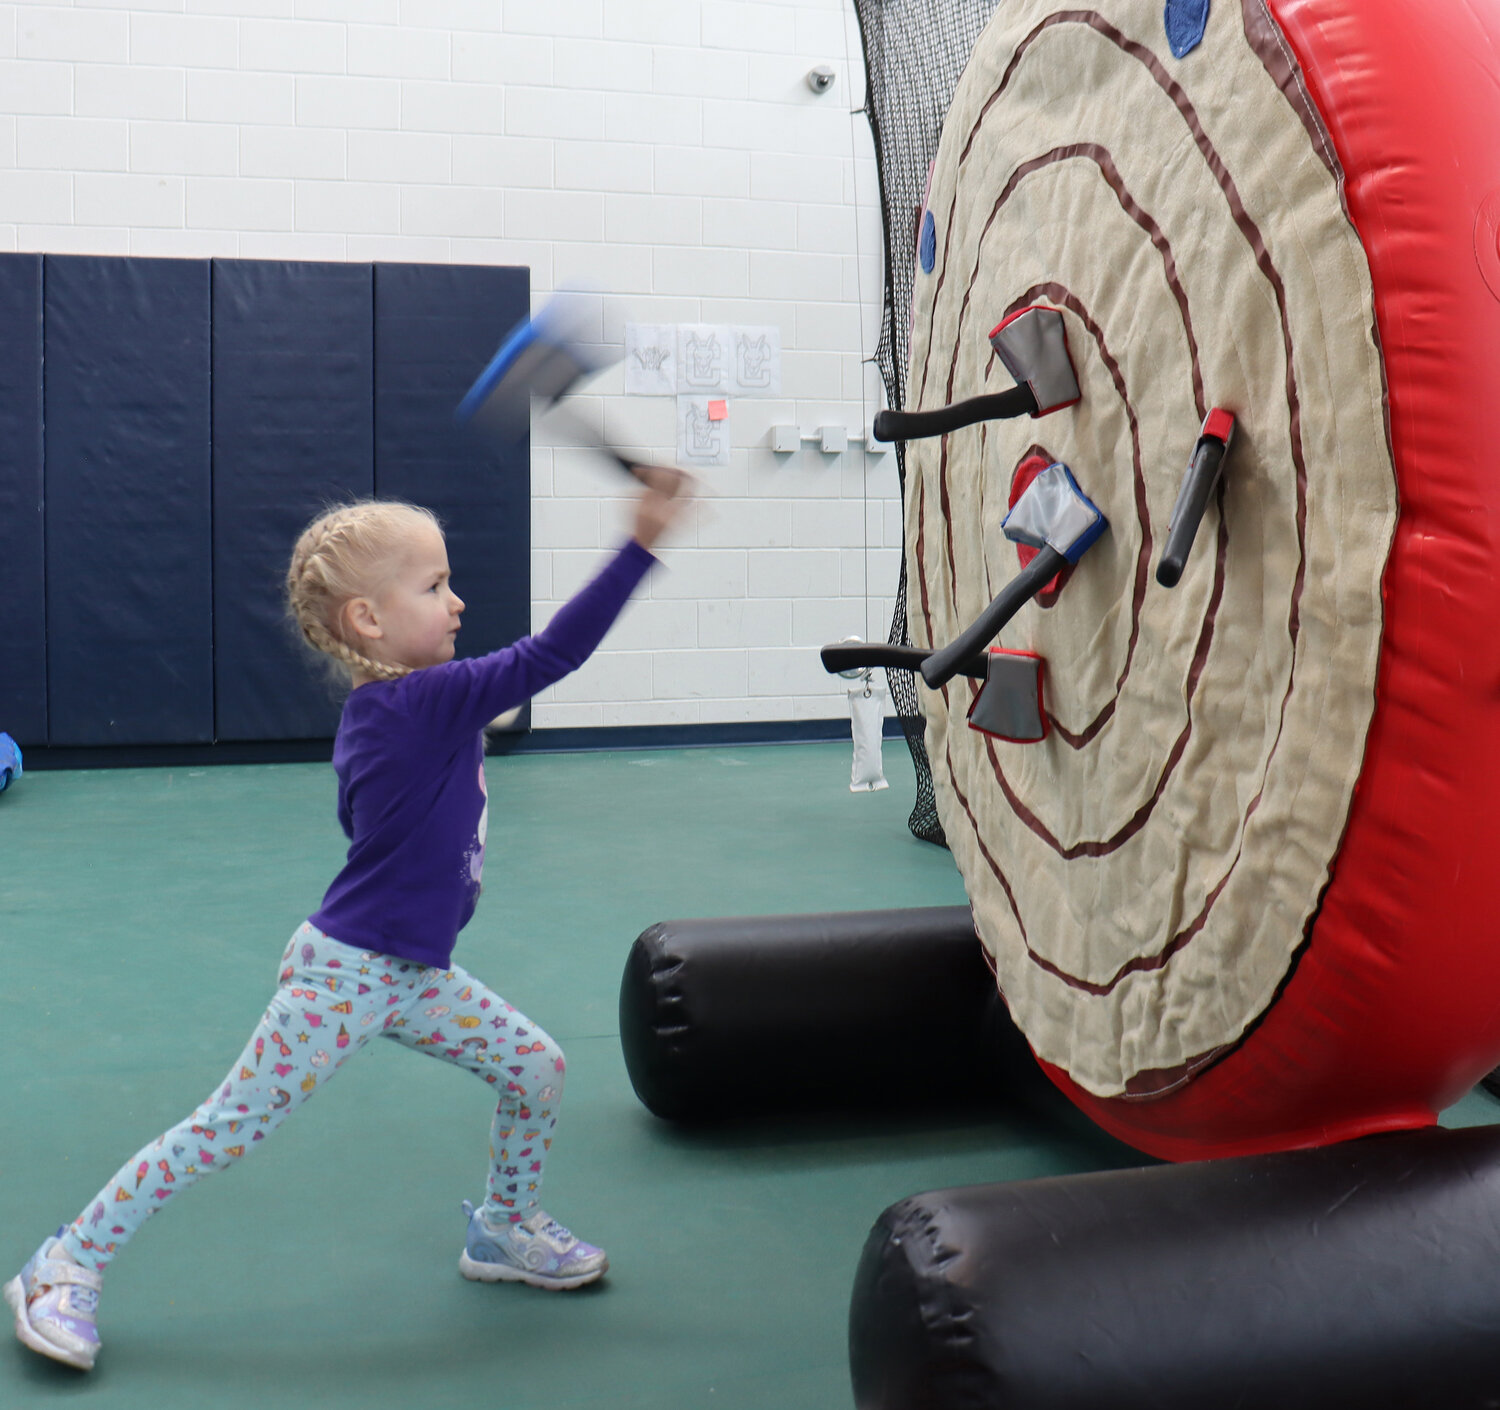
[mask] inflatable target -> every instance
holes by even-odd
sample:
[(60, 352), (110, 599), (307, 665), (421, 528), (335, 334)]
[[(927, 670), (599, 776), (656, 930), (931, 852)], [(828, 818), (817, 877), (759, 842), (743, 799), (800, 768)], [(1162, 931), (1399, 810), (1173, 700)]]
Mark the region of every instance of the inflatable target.
[[(1058, 464), (1108, 529), (1008, 617), (994, 646), (1040, 659), (1042, 727), (1023, 740), (974, 726), (984, 672), (953, 672), (920, 690), (939, 813), (1010, 1012), (1055, 1081), (1108, 1130), (1145, 1150), (1175, 1159), (1283, 1148), (1427, 1123), (1500, 1059), (1500, 935), (1495, 927), (1500, 753), (1500, 470), (1500, 253), (1500, 5), (1493, 0), (1168, 0), (1100, 0), (1088, 9), (1006, 0), (978, 41), (947, 118), (930, 182), (912, 313), (909, 413), (1014, 391), (1026, 372), (1003, 354), (1004, 329), (1031, 309), (1058, 315), (1078, 398), (907, 441), (906, 532), (912, 639), (936, 655), (977, 622), (1045, 541), (1006, 522)], [(1185, 553), (1157, 578), (1170, 534)]]

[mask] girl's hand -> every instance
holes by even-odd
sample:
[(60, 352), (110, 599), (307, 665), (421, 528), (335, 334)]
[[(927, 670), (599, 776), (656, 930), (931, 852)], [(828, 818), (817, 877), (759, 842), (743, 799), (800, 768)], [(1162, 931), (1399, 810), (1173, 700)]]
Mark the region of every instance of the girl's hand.
[(691, 500), (694, 483), (691, 476), (680, 470), (659, 466), (637, 466), (634, 472), (644, 485), (636, 507), (632, 538), (644, 548), (650, 549), (661, 536), (683, 513)]

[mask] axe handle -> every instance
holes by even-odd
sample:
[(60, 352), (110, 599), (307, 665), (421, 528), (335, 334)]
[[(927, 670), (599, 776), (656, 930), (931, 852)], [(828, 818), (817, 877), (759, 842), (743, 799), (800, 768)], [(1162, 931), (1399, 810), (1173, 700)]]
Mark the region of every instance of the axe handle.
[(885, 410), (876, 415), (872, 428), (875, 439), (881, 441), (901, 441), (938, 436), (987, 420), (1009, 418), (1035, 413), (1039, 406), (1029, 385), (1020, 383), (1004, 392), (980, 396), (932, 410), (913, 412)]
[(547, 402), (546, 411), (548, 415), (559, 417), (568, 423), (583, 446), (596, 448), (601, 455), (615, 463), (619, 469), (643, 483), (647, 483), (646, 477), (642, 473), (643, 465), (628, 458), (618, 448), (597, 441), (597, 433), (573, 408), (571, 404), (561, 397)]
[(649, 483), (643, 472), (644, 467), (630, 460), (619, 451), (611, 447), (605, 446), (600, 448), (604, 455), (614, 461), (623, 472), (635, 478), (643, 484)]
[(1184, 478), (1169, 526), (1167, 540), (1156, 573), (1157, 583), (1168, 588), (1174, 587), (1180, 579), (1210, 497), (1218, 480), (1227, 447), (1223, 441), (1211, 436), (1201, 436)]
[[(1049, 545), (1041, 548), (1028, 566), (1012, 579), (964, 632), (948, 645), (928, 656), (920, 668), (926, 684), (933, 689), (939, 689), (958, 673), (974, 674), (968, 668), (985, 650), (993, 639), (1027, 602), (1069, 563), (1064, 555)], [(978, 674), (984, 674), (981, 661)]]
[[(877, 667), (920, 671), (929, 654), (924, 648), (878, 643), (853, 642), (828, 644), (821, 649), (820, 658), (826, 671), (833, 674), (848, 670)], [(985, 663), (977, 657), (973, 662), (966, 663), (966, 673), (982, 678), (985, 673)]]

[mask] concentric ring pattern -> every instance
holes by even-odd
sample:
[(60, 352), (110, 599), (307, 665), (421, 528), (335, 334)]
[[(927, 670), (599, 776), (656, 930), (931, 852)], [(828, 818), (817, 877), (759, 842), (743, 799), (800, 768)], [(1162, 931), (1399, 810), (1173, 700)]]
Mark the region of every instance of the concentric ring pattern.
[[(974, 686), (965, 676), (922, 698), (939, 809), (1010, 1010), (1038, 1053), (1095, 1096), (1155, 1096), (1174, 1089), (1240, 1039), (1277, 994), (1310, 930), (1344, 831), (1371, 716), (1381, 636), (1381, 583), (1398, 506), (1368, 263), (1341, 201), (1338, 163), (1259, 3), (1215, 4), (1203, 44), (1180, 61), (1170, 54), (1158, 7), (1116, 1), (1073, 11), (1023, 0), (1001, 6), (976, 47), (945, 124), (928, 200), (936, 235), (933, 271), (915, 276), (910, 407), (923, 410), (1008, 385), (986, 335), (1008, 312), (1038, 302), (1062, 310), (1083, 401), (1043, 419), (992, 423), (908, 446), (907, 533), (912, 638), (921, 646), (951, 641), (1018, 569), (1016, 548), (999, 532), (1016, 467), (1038, 449), (1066, 463), (1112, 524), (1050, 605), (1029, 604), (999, 641), (1046, 658), (1049, 737), (1037, 746), (999, 743), (966, 727)], [(1169, 592), (1153, 580), (1170, 513), (1205, 412), (1216, 405), (1236, 414), (1238, 434), (1181, 584)]]

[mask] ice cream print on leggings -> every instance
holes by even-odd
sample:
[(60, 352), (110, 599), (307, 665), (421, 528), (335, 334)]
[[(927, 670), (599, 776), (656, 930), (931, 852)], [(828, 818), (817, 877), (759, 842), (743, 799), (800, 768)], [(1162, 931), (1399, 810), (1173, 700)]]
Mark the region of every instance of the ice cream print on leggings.
[[(137, 1153), (71, 1226), (80, 1249), (102, 1269), (145, 1220), (199, 1178), (236, 1163), (273, 1132), (370, 1038), (379, 1035), (468, 1070), (498, 1090), (492, 1124), (488, 1197), (514, 1220), (533, 1213), (566, 1070), (561, 1051), (548, 1035), (479, 981), (457, 966), (442, 970), (344, 945), (304, 923), (283, 953), (275, 996), (225, 1080), (188, 1118)], [(484, 823), (481, 819), (476, 869), (482, 859)]]

